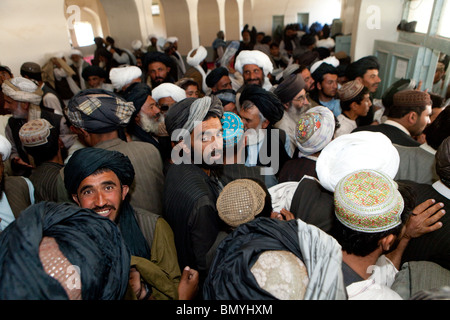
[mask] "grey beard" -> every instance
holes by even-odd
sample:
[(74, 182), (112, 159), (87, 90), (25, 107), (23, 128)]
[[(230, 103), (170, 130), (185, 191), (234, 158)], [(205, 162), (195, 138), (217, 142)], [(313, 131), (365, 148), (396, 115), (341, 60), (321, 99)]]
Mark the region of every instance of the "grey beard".
[(303, 106), (301, 109), (297, 109), (296, 107), (291, 104), (288, 109), (287, 112), (289, 116), (294, 122), (298, 123), (298, 120), (299, 122), (301, 116), (308, 110), (308, 108), (307, 106)]
[(165, 122), (164, 121), (164, 115), (160, 114), (159, 118), (157, 121), (153, 118), (149, 117), (147, 114), (141, 113), (140, 116), (140, 127), (145, 131), (149, 133), (157, 135), (159, 131), (160, 124)]

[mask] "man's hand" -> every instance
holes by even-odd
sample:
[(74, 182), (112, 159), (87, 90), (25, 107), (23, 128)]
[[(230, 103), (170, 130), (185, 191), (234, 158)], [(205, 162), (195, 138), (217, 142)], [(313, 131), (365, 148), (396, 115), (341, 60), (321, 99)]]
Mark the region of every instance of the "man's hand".
[(33, 166), (25, 162), (20, 158), (18, 157), (16, 157), (12, 159), (13, 162), (18, 165), (30, 168), (34, 168)]
[(416, 238), (422, 235), (427, 233), (432, 232), (442, 227), (443, 223), (439, 221), (445, 213), (443, 209), (444, 203), (435, 203), (435, 199), (429, 199), (415, 207), (411, 214), (411, 215), (406, 224), (406, 230), (404, 236), (406, 238)]
[(198, 291), (199, 276), (199, 272), (186, 266), (182, 272), (180, 281), (178, 289), (179, 300), (192, 300), (197, 295)]
[(295, 219), (295, 218), (294, 214), (284, 208), (279, 212), (272, 211), (271, 216), (271, 218), (275, 219), (288, 221), (291, 220)]

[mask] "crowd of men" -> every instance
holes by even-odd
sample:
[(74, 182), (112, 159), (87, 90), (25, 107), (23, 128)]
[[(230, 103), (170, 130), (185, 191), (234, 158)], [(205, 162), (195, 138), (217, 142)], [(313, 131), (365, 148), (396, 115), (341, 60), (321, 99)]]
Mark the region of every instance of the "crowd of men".
[(353, 61), (345, 52), (335, 52), (335, 42), (328, 25), (302, 30), (295, 24), (286, 26), (280, 41), (246, 26), (242, 32), (242, 40), (226, 41), (222, 31), (212, 45), (214, 57), (208, 59), (208, 50), (202, 46), (192, 48), (184, 58), (178, 51), (178, 38), (169, 36), (161, 46), (153, 35), (147, 48), (138, 40), (132, 42), (133, 50), (123, 49), (111, 38), (95, 38), (96, 48), (91, 61), (75, 48), (68, 57), (56, 55), (43, 65), (25, 60), (17, 76), (6, 66), (0, 66), (1, 97), (0, 172), (0, 299), (263, 300), (267, 299), (360, 300), (448, 298), (450, 282), (450, 243), (446, 211), (450, 201), (450, 111), (446, 108), (445, 97), (421, 89), (413, 80), (403, 79), (390, 86), (380, 99), (373, 98), (381, 83), (380, 63), (374, 55)]

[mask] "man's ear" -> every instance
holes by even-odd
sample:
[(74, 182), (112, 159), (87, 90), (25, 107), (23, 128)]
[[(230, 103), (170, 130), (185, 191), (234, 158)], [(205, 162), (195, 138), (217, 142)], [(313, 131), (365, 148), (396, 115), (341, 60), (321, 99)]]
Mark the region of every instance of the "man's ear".
[(72, 194), (72, 198), (77, 204), (77, 205), (81, 207), (81, 204), (78, 198), (77, 194)]
[(270, 123), (269, 120), (265, 119), (263, 123), (262, 124), (262, 129), (266, 129)]
[(125, 199), (129, 191), (129, 186), (125, 185), (122, 185), (122, 200), (126, 200)]
[(418, 121), (419, 115), (414, 111), (409, 112), (406, 116), (407, 120), (409, 124), (413, 125)]
[(361, 77), (356, 77), (355, 80), (359, 81), (362, 85), (363, 83), (363, 78)]
[(380, 244), (382, 247), (383, 251), (385, 251), (385, 252), (390, 250), (395, 240), (395, 236), (392, 234), (389, 235), (385, 237), (380, 240)]

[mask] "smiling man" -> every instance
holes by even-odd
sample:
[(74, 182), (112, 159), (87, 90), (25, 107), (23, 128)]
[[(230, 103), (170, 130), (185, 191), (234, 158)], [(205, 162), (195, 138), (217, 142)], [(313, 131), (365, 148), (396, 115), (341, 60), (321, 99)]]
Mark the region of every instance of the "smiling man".
[(129, 201), (129, 191), (135, 176), (134, 168), (129, 158), (120, 152), (88, 147), (79, 150), (74, 153), (64, 168), (64, 183), (67, 190), (71, 195), (73, 199), (80, 207), (90, 209), (100, 215), (108, 218), (117, 224), (133, 256), (141, 257), (152, 261), (166, 272), (175, 289), (177, 289), (181, 274), (178, 264), (174, 242), (173, 233), (167, 222), (160, 216), (140, 208), (132, 207)]
[(267, 90), (270, 90), (272, 86), (268, 77), (273, 70), (273, 65), (270, 59), (266, 54), (261, 51), (257, 50), (243, 50), (237, 55), (235, 63), (235, 69), (242, 74), (244, 81), (244, 85), (252, 84), (257, 85)]

